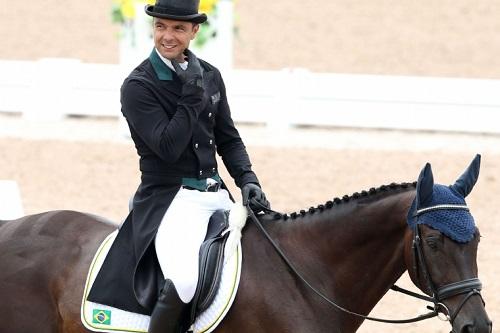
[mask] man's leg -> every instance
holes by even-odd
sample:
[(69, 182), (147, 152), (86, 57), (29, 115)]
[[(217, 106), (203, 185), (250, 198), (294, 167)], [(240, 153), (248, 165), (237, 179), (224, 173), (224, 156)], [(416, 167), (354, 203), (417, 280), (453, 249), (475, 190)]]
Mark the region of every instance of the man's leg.
[(167, 279), (152, 313), (148, 330), (148, 333), (181, 333), (181, 329), (186, 319), (186, 314), (187, 304), (181, 300), (176, 290), (174, 285), (170, 279)]
[(163, 333), (178, 332), (178, 324), (183, 311), (194, 296), (198, 280), (199, 248), (205, 237), (209, 219), (213, 212), (219, 209), (229, 209), (232, 204), (225, 190), (216, 193), (181, 189), (172, 202), (163, 219), (156, 235), (155, 244), (158, 259), (164, 276), (167, 280), (151, 317), (149, 332), (154, 333), (159, 332)]

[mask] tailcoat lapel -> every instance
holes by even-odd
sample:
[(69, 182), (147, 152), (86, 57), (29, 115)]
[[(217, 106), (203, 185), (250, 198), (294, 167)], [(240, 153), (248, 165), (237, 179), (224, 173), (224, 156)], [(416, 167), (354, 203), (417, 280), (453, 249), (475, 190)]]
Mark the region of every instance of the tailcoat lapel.
[(173, 93), (178, 96), (182, 95), (181, 94), (181, 86), (179, 83), (177, 76), (160, 58), (157, 53), (154, 47), (149, 57), (149, 60), (155, 73), (155, 75), (158, 80), (157, 85), (163, 90), (167, 90)]

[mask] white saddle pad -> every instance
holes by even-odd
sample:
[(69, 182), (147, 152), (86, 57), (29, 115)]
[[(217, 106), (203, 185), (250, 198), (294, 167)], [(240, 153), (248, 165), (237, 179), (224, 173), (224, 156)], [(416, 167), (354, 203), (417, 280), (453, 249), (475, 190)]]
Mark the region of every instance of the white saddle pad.
[[(81, 313), (81, 319), (84, 326), (89, 330), (96, 332), (125, 333), (137, 333), (142, 332), (146, 333), (149, 325), (150, 316), (129, 312), (105, 305), (87, 301), (87, 297), (93, 283), (116, 236), (118, 231), (115, 231), (106, 238), (101, 245), (96, 253), (92, 262), (88, 273), (82, 302)], [(240, 242), (235, 248), (236, 255), (226, 256), (226, 262), (223, 269), (220, 286), (212, 305), (197, 317), (191, 329), (195, 333), (208, 333), (213, 331), (224, 318), (231, 306), (235, 298), (240, 279), (242, 258), (241, 247)]]

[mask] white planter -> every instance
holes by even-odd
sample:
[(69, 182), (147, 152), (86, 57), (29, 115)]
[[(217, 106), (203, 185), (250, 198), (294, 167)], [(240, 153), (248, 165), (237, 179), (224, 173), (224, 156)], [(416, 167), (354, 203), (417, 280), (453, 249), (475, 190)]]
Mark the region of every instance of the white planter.
[(10, 220), (19, 218), (24, 215), (21, 198), (20, 192), (17, 184), (15, 181), (7, 180), (0, 180), (0, 220)]
[(120, 48), (119, 55), (120, 53), (120, 64), (132, 68), (136, 66), (148, 57), (154, 45), (152, 34), (152, 18), (144, 12), (144, 4), (135, 4), (136, 15), (135, 19), (123, 25), (122, 27), (119, 46)]
[(193, 51), (200, 58), (212, 64), (224, 73), (233, 68), (233, 52), (234, 6), (232, 1), (228, 0), (220, 0), (217, 5), (217, 18), (212, 21), (216, 29), (217, 33), (216, 37), (208, 42), (201, 48), (192, 47)]

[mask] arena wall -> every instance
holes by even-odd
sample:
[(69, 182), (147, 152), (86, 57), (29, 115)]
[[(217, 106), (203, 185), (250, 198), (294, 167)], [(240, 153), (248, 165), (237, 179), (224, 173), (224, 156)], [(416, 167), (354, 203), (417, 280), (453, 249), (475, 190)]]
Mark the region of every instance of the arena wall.
[(51, 0), (20, 2), (14, 2), (6, 0), (0, 0), (1, 21), (0, 28), (0, 39), (2, 43), (0, 50), (0, 59), (13, 60), (36, 60), (40, 58), (76, 58), (86, 62), (99, 63), (116, 63), (118, 59), (118, 26), (112, 24), (110, 16), (112, 0), (59, 1)]
[[(235, 3), (236, 33), (234, 45), (234, 67), (241, 69), (259, 69), (274, 70), (286, 67), (303, 68), (319, 72), (482, 78), (500, 78), (500, 33), (500, 2), (493, 0), (481, 0), (472, 2), (467, 0), (410, 1), (330, 0), (275, 1), (261, 0), (239, 0)], [(118, 27), (112, 24), (110, 18), (111, 0), (62, 1), (48, 0), (31, 2), (27, 5), (13, 5), (10, 1), (0, 0), (1, 16), (0, 37), (3, 42), (0, 52), (0, 59), (34, 60), (45, 57), (77, 58), (90, 63), (118, 63)]]

